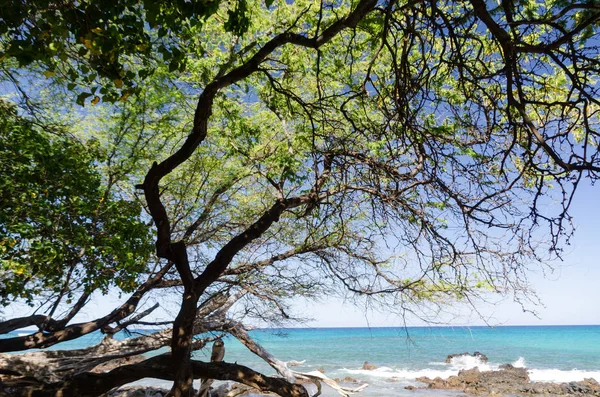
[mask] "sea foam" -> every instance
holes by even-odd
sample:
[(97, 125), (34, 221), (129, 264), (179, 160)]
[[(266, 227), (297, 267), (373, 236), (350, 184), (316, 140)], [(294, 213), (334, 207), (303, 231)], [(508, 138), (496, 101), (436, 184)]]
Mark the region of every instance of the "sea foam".
[(535, 382), (559, 382), (557, 383), (576, 381), (581, 381), (587, 378), (592, 378), (600, 382), (600, 371), (587, 371), (574, 369), (572, 370), (546, 369), (528, 369), (530, 379)]
[(462, 355), (464, 356), (457, 356), (452, 358), (449, 364), (453, 370), (461, 370), (470, 369), (478, 367), (480, 371), (488, 371), (493, 369), (487, 362), (482, 361), (480, 357), (476, 356)]
[[(439, 377), (444, 379), (458, 374), (460, 370), (471, 369), (477, 367), (482, 371), (499, 370), (500, 364), (483, 362), (479, 357), (467, 356), (453, 357), (450, 363), (440, 362), (432, 362), (428, 365), (439, 367), (446, 367), (446, 369), (434, 369), (430, 368), (418, 369), (398, 369), (390, 367), (381, 367), (374, 370), (354, 369), (349, 369), (343, 368), (343, 370), (351, 374), (375, 378), (394, 379), (401, 381), (414, 382), (417, 378), (422, 377), (434, 378)], [(543, 369), (529, 368), (528, 371), (531, 381), (538, 382), (563, 382), (580, 381), (587, 378), (592, 378), (600, 382), (600, 371), (567, 370), (551, 369)], [(524, 357), (520, 357), (511, 364), (515, 367), (522, 368), (526, 367), (526, 361)]]
[(428, 368), (419, 370), (399, 369), (395, 369), (387, 367), (382, 367), (374, 370), (352, 369), (348, 369), (344, 368), (343, 370), (351, 374), (376, 378), (394, 379), (410, 381), (414, 381), (416, 378), (423, 377), (435, 378), (436, 377), (446, 378), (457, 374), (457, 371), (451, 370), (442, 370), (430, 369)]

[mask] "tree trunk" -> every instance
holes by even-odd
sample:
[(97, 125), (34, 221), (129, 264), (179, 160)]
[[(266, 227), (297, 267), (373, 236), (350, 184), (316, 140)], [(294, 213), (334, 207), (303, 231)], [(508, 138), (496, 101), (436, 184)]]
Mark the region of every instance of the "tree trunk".
[[(13, 377), (33, 378), (42, 383), (50, 383), (59, 382), (69, 377), (92, 370), (98, 366), (116, 360), (122, 361), (130, 357), (137, 356), (168, 345), (171, 339), (172, 330), (168, 329), (151, 334), (119, 341), (107, 337), (103, 339), (101, 343), (87, 348), (75, 350), (52, 350), (33, 352), (18, 355), (14, 354), (0, 354), (0, 373), (9, 374)], [(7, 380), (0, 377), (2, 381)]]
[[(223, 361), (225, 352), (225, 348), (222, 340), (218, 338), (213, 344), (211, 358), (211, 362), (218, 362)], [(211, 386), (215, 379), (202, 379), (201, 387), (196, 397), (209, 397), (209, 391)]]
[[(65, 382), (61, 382), (57, 384), (32, 386), (27, 391), (15, 395), (35, 397), (54, 397), (58, 396), (67, 397), (88, 397), (98, 396), (116, 387), (147, 377), (171, 380), (175, 379), (172, 358), (168, 355), (160, 355), (136, 364), (122, 366), (107, 373), (89, 373), (80, 374)], [(263, 392), (272, 392), (284, 397), (308, 397), (308, 393), (301, 385), (291, 384), (282, 379), (267, 377), (248, 368), (240, 365), (222, 362), (208, 363), (196, 361), (187, 361), (197, 378), (210, 378), (240, 382)], [(4, 392), (0, 384), (0, 395), (12, 395)], [(7, 388), (15, 385), (5, 384)]]
[(171, 344), (172, 350), (172, 365), (175, 370), (174, 383), (170, 395), (174, 397), (193, 397), (193, 383), (194, 375), (190, 364), (192, 340), (194, 333), (194, 325), (197, 312), (197, 307), (199, 296), (192, 292), (185, 290), (183, 297), (183, 301), (179, 312), (174, 322), (172, 340)]

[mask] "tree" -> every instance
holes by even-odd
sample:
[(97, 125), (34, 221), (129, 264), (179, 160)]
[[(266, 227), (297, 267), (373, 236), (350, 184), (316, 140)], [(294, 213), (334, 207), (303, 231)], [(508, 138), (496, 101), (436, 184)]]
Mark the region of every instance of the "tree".
[[(178, 13), (178, 25), (192, 30), (169, 30), (169, 42), (160, 24), (137, 24), (149, 40), (183, 59), (163, 75), (147, 73), (163, 57), (129, 46), (127, 62), (115, 62), (122, 74), (111, 75), (95, 60), (111, 54), (103, 45), (106, 17), (94, 18), (93, 7), (81, 3), (90, 35), (98, 27), (98, 44), (88, 43), (66, 12), (58, 23), (66, 33), (58, 40), (65, 50), (20, 63), (56, 64), (47, 76), (75, 73), (69, 88), (77, 92), (79, 104), (114, 99), (124, 76), (133, 93), (143, 94), (145, 83), (156, 77), (179, 93), (175, 98), (193, 104), (193, 114), (180, 117), (191, 124), (181, 142), (164, 145), (138, 187), (156, 231), (156, 255), (164, 266), (136, 291), (176, 286), (184, 287), (181, 308), (172, 325), (173, 396), (191, 395), (191, 380), (207, 368), (222, 368), (221, 364), (200, 365), (190, 359), (199, 310), (216, 296), (227, 298), (242, 292), (262, 300), (285, 316), (284, 298), (320, 285), (326, 290), (337, 284), (352, 292), (382, 300), (391, 299), (407, 311), (422, 303), (468, 299), (482, 291), (523, 292), (527, 264), (560, 253), (561, 241), (570, 234), (568, 206), (581, 179), (595, 180), (600, 169), (597, 139), (597, 85), (593, 79), (599, 68), (596, 25), (600, 17), (596, 2), (576, 3), (557, 1), (539, 4), (522, 1), (487, 3), (482, 1), (410, 2), (362, 0), (342, 3), (282, 2), (275, 7), (259, 2), (237, 3), (249, 20), (240, 31), (221, 21), (230, 13), (226, 6), (207, 12)], [(102, 377), (108, 386), (149, 373), (167, 363), (162, 358)], [(44, 30), (23, 30), (22, 20), (13, 18), (5, 40), (13, 49), (5, 54), (20, 57), (13, 32), (27, 34), (28, 40), (45, 39)], [(130, 15), (152, 22), (150, 6), (136, 3), (126, 13), (117, 7), (109, 9), (118, 17)], [(546, 241), (536, 238), (541, 229), (551, 231)], [(287, 395), (303, 395), (300, 389), (286, 389)], [(555, 198), (561, 204), (555, 209), (546, 207)], [(123, 34), (122, 42), (139, 36)], [(37, 26), (48, 17), (41, 11)]]
[[(0, 135), (4, 144), (0, 152), (1, 190), (0, 201), (3, 211), (0, 217), (0, 250), (3, 269), (0, 290), (2, 305), (21, 298), (32, 304), (33, 299), (47, 298), (47, 316), (36, 316), (29, 322), (14, 321), (13, 328), (44, 323), (45, 330), (54, 330), (69, 322), (77, 313), (95, 290), (105, 291), (114, 286), (128, 293), (135, 288), (137, 275), (145, 270), (150, 252), (148, 227), (139, 220), (141, 207), (119, 197), (111, 189), (110, 182), (105, 186), (93, 164), (101, 160), (102, 153), (97, 144), (91, 141), (85, 146), (74, 138), (62, 136), (61, 131), (45, 132), (30, 121), (17, 115), (16, 110), (4, 102), (0, 102), (1, 123)], [(71, 310), (59, 321), (50, 320), (61, 303), (70, 304), (78, 294), (80, 295), (71, 306)]]

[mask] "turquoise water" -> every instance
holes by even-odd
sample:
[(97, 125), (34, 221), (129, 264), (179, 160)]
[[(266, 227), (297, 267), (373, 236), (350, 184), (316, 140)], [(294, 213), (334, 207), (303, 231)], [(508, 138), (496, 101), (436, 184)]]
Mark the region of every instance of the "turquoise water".
[[(527, 367), (533, 381), (569, 381), (592, 377), (600, 382), (600, 326), (504, 326), (495, 328), (483, 327), (420, 327), (404, 329), (398, 328), (340, 328), (256, 330), (251, 332), (252, 336), (276, 357), (284, 361), (305, 361), (303, 365), (293, 368), (300, 371), (325, 370), (325, 374), (333, 378), (352, 377), (370, 385), (360, 396), (388, 396), (415, 395), (403, 388), (414, 383), (418, 376), (445, 377), (456, 374), (458, 370), (478, 366), (483, 370), (494, 369), (504, 363)], [(274, 373), (262, 360), (246, 350), (240, 343), (228, 337), (225, 341), (226, 351), (225, 360), (239, 363), (269, 374)], [(485, 364), (473, 358), (460, 358), (447, 365), (444, 361), (448, 354), (478, 351), (488, 356), (490, 362)], [(61, 344), (56, 348), (73, 348), (100, 342), (101, 334), (93, 334), (79, 340)], [(378, 367), (375, 371), (368, 371), (360, 369), (366, 360)], [(198, 359), (206, 359), (211, 352), (201, 351), (195, 354)], [(324, 396), (335, 396), (335, 392), (331, 391)]]
[[(430, 367), (432, 363), (443, 362), (448, 354), (479, 351), (487, 355), (492, 363), (511, 363), (523, 358), (528, 367), (541, 369), (582, 370), (600, 371), (600, 326), (547, 326), (519, 327), (456, 327), (414, 328), (403, 329), (393, 328), (346, 328), (300, 329), (253, 331), (253, 336), (277, 357), (283, 360), (302, 360), (313, 361), (315, 365), (332, 369), (343, 365), (348, 368), (360, 367), (365, 360), (377, 365), (419, 369)], [(230, 340), (228, 353), (237, 356), (243, 356), (242, 346)]]

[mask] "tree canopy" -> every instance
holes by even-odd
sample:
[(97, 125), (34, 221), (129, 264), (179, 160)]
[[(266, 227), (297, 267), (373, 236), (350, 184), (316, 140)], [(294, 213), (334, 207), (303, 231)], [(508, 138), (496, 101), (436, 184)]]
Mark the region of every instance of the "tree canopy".
[(115, 196), (102, 182), (101, 174), (95, 170), (95, 162), (102, 161), (101, 150), (93, 140), (84, 145), (73, 138), (41, 131), (31, 122), (17, 115), (14, 108), (2, 102), (0, 106), (1, 117), (0, 134), (3, 144), (0, 154), (0, 204), (3, 210), (0, 216), (0, 249), (2, 260), (2, 276), (0, 294), (3, 305), (22, 297), (30, 303), (42, 296), (65, 298), (69, 303), (76, 292), (83, 290), (86, 296), (95, 289), (107, 290), (113, 285), (127, 292), (135, 288), (137, 275), (145, 270), (150, 252), (149, 229), (141, 222), (139, 205)]
[[(0, 340), (0, 351), (44, 347), (97, 330), (110, 334), (136, 323), (154, 307), (134, 314), (143, 297), (182, 294), (179, 312), (166, 322), (172, 325), (171, 351), (173, 396), (190, 395), (193, 377), (214, 377), (216, 367), (232, 378), (236, 368), (191, 361), (191, 352), (207, 341), (196, 343), (192, 337), (208, 330), (233, 333), (290, 381), (295, 375), (254, 344), (233, 319), (234, 313), (274, 320), (287, 319), (289, 298), (345, 291), (408, 311), (429, 303), (439, 305), (488, 293), (515, 294), (516, 300), (528, 291), (527, 268), (559, 253), (571, 230), (568, 209), (579, 182), (596, 180), (600, 166), (598, 143), (598, 25), (600, 9), (596, 2), (462, 1), (378, 1), (304, 2), (152, 2), (116, 1), (105, 4), (33, 1), (5, 10), (0, 25), (3, 76), (21, 105), (22, 116), (11, 116), (19, 129), (11, 128), (14, 145), (37, 148), (19, 164), (34, 161), (43, 147), (61, 147), (57, 172), (67, 169), (71, 160), (81, 174), (73, 186), (56, 176), (55, 185), (26, 188), (57, 191), (66, 185), (81, 197), (83, 209), (53, 198), (46, 201), (10, 194), (7, 198), (15, 208), (26, 208), (21, 224), (35, 233), (19, 240), (41, 240), (33, 215), (51, 208), (84, 219), (86, 243), (113, 255), (95, 269), (110, 269), (104, 285), (126, 286), (132, 293), (115, 311), (84, 325), (66, 322), (53, 329), (28, 317), (4, 325), (4, 330), (16, 329), (15, 324), (37, 324), (37, 334)], [(67, 128), (78, 140), (42, 136), (23, 118), (60, 119), (67, 113), (86, 122)], [(98, 380), (98, 390), (119, 384), (118, 379), (159, 373), (165, 362), (162, 357)], [(38, 390), (75, 389), (87, 378), (72, 377), (39, 385)], [(61, 290), (70, 265), (56, 256), (53, 277), (46, 281)], [(6, 184), (30, 183), (26, 165), (12, 165)], [(146, 257), (142, 220), (153, 223), (155, 256)], [(302, 389), (268, 382), (259, 386), (286, 395), (304, 395)], [(101, 202), (106, 211), (95, 209), (107, 180), (115, 193)], [(18, 223), (6, 224), (8, 238), (16, 237)], [(248, 383), (249, 372), (240, 369), (237, 380)], [(22, 272), (39, 276), (33, 261)], [(67, 236), (75, 254), (83, 247)], [(22, 298), (15, 283), (12, 296)], [(60, 222), (53, 236), (62, 237)], [(47, 88), (35, 92), (35, 81)], [(66, 98), (55, 104), (47, 98)], [(85, 106), (72, 109), (67, 102)]]

